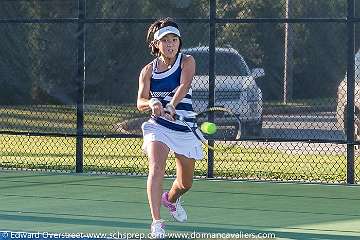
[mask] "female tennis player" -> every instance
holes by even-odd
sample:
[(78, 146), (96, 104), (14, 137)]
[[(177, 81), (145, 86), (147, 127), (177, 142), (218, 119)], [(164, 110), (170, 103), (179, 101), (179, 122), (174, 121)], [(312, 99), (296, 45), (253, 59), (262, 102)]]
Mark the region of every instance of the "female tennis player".
[[(161, 204), (168, 209), (169, 213), (176, 221), (183, 222), (187, 220), (187, 215), (180, 201), (182, 195), (192, 187), (195, 160), (201, 160), (203, 156), (203, 150), (200, 142), (184, 124), (174, 119), (175, 114), (185, 116), (193, 114), (191, 95), (192, 96), (191, 83), (195, 73), (195, 59), (189, 55), (183, 55), (180, 51), (182, 43), (181, 35), (177, 24), (170, 18), (156, 20), (148, 29), (147, 39), (151, 52), (156, 58), (142, 69), (139, 78), (139, 86), (137, 102), (137, 108), (141, 111), (151, 111), (151, 118), (142, 125), (143, 137), (143, 149), (149, 160), (149, 173), (147, 183), (147, 190), (148, 200), (152, 217), (151, 232), (153, 238), (165, 238), (164, 221), (160, 216), (160, 210)], [(169, 191), (163, 192), (163, 180), (165, 172), (166, 160), (170, 151), (174, 152), (176, 160), (176, 178)]]

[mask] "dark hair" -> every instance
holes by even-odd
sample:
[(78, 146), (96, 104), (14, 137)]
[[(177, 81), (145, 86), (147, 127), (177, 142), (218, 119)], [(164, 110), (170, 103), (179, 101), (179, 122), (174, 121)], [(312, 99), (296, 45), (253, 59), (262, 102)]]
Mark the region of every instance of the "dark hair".
[[(159, 55), (159, 49), (155, 46), (155, 42), (154, 37), (155, 32), (164, 27), (171, 26), (176, 28), (179, 29), (179, 28), (175, 21), (171, 18), (167, 17), (167, 18), (160, 19), (151, 24), (148, 30), (146, 39), (152, 55), (157, 56)], [(180, 43), (178, 51), (179, 52), (182, 46), (182, 41), (179, 37)]]

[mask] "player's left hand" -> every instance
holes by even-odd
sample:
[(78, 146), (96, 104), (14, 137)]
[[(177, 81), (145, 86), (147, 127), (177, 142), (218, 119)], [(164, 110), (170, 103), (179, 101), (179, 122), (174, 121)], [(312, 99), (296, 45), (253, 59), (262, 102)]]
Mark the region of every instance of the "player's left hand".
[(171, 121), (175, 121), (176, 110), (175, 109), (174, 105), (170, 103), (168, 103), (165, 108), (165, 112), (164, 117), (169, 120)]

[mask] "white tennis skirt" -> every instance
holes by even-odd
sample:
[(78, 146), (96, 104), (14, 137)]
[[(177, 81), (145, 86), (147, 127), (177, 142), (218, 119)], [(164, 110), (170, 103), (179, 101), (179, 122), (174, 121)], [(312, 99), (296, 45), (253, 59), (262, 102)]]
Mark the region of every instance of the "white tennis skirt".
[(154, 120), (150, 119), (150, 120), (142, 124), (143, 138), (143, 143), (142, 148), (145, 153), (148, 154), (148, 144), (153, 141), (158, 141), (163, 143), (167, 145), (171, 151), (184, 156), (197, 160), (202, 160), (204, 156), (202, 145), (201, 143), (192, 132), (185, 132), (175, 131), (158, 124)]

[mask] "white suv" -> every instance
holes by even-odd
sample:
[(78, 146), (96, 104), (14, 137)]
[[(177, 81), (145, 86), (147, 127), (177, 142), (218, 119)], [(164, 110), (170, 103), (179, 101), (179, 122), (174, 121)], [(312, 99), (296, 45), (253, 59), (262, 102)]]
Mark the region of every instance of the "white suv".
[[(265, 76), (264, 69), (258, 68), (250, 70), (243, 57), (233, 48), (215, 48), (215, 106), (222, 106), (231, 110), (240, 117), (241, 123), (242, 136), (260, 136), (262, 132), (262, 106), (263, 108), (262, 92), (255, 82), (255, 78)], [(193, 94), (192, 98), (194, 110), (198, 112), (208, 108), (209, 84), (209, 47), (195, 47), (182, 49), (182, 53), (191, 55), (195, 58), (196, 64), (196, 73), (192, 84)]]
[[(354, 100), (355, 106), (354, 112), (355, 114), (354, 118), (355, 122), (355, 140), (359, 141), (360, 139), (360, 50), (356, 53), (355, 58), (355, 102)], [(337, 104), (337, 119), (345, 133), (346, 135), (347, 121), (347, 78), (345, 75), (345, 77), (341, 82), (338, 88), (337, 97), (338, 97)]]

